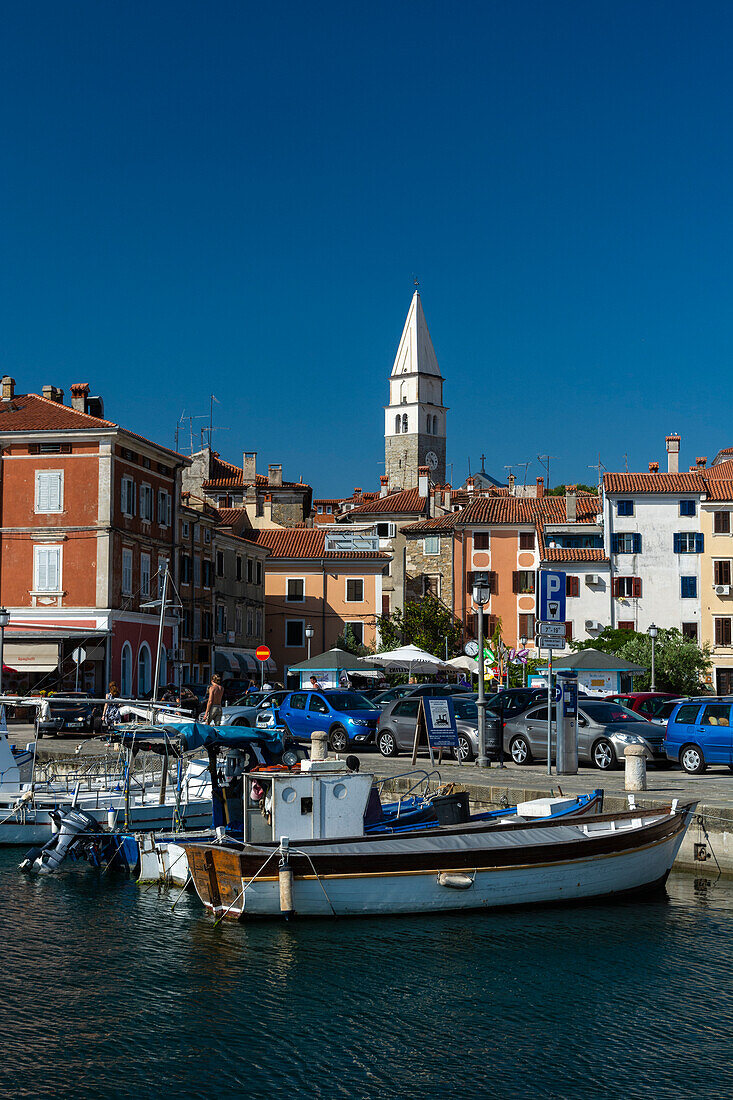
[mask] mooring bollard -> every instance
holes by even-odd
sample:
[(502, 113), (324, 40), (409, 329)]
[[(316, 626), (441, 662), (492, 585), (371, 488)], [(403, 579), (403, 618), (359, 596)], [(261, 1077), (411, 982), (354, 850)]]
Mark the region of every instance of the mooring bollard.
[(311, 735), (311, 748), (310, 757), (311, 761), (322, 761), (327, 759), (327, 751), (328, 735), (323, 731), (313, 731)]
[(647, 791), (646, 768), (646, 751), (641, 745), (629, 745), (624, 749), (625, 765), (625, 791)]

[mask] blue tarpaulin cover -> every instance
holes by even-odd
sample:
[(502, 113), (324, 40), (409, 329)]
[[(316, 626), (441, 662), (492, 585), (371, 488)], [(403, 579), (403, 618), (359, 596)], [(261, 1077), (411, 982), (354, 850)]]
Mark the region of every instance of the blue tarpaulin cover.
[(243, 748), (253, 744), (265, 745), (270, 752), (281, 752), (283, 747), (282, 741), (278, 733), (271, 729), (255, 730), (249, 727), (235, 726), (216, 726), (197, 723), (171, 723), (164, 726), (130, 728), (123, 725), (115, 727), (115, 731), (126, 743), (133, 744), (137, 741), (172, 740), (179, 742), (182, 751), (191, 751), (200, 748)]

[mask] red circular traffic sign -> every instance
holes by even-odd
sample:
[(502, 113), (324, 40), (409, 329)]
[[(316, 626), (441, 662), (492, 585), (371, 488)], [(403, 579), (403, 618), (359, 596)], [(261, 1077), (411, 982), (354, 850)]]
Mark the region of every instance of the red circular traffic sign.
[(255, 655), (258, 660), (262, 662), (266, 661), (270, 658), (271, 652), (269, 648), (265, 645), (261, 645), (255, 650)]

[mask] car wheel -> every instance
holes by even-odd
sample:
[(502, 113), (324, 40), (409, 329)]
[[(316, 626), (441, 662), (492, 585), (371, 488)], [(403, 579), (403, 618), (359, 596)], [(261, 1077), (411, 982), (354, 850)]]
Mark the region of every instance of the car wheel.
[(377, 746), (381, 754), (386, 757), (396, 757), (398, 754), (398, 746), (394, 735), (389, 729), (384, 729), (377, 734)]
[(330, 732), (329, 739), (330, 748), (334, 752), (345, 752), (348, 746), (348, 736), (344, 727), (339, 725), (332, 728)]
[(247, 727), (251, 727), (252, 723), (243, 717), (235, 718), (230, 724), (234, 726)]
[(453, 756), (462, 762), (467, 761), (472, 761), (474, 758), (474, 752), (469, 738), (463, 734), (458, 734), (458, 745), (457, 749), (453, 749)]
[(532, 756), (529, 744), (526, 738), (522, 735), (517, 735), (512, 740), (510, 744), (510, 751), (513, 762), (519, 765), (525, 765), (531, 763)]
[(615, 751), (611, 742), (606, 738), (601, 738), (594, 744), (592, 752), (592, 757), (594, 765), (600, 770), (611, 770), (615, 768), (617, 763)]
[(706, 769), (706, 763), (701, 749), (697, 745), (688, 744), (683, 747), (680, 753), (680, 762), (683, 769), (689, 774), (693, 775), (703, 773)]

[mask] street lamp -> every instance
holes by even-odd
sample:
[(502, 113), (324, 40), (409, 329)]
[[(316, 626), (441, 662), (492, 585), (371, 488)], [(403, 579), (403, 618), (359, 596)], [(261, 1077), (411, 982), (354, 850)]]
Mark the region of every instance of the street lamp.
[(651, 687), (650, 689), (652, 692), (656, 690), (655, 681), (655, 650), (656, 640), (658, 633), (658, 628), (653, 622), (648, 629), (648, 633), (651, 639)]
[(474, 603), (478, 606), (478, 642), (479, 676), (477, 705), (478, 717), (478, 754), (477, 765), (484, 768), (489, 766), (486, 748), (486, 734), (485, 713), (486, 709), (484, 685), (484, 607), (490, 597), (490, 587), (487, 574), (477, 573), (472, 588), (472, 595)]
[[(526, 658), (523, 662), (523, 687), (527, 687), (527, 671)], [(522, 635), (520, 642), (522, 649), (526, 649), (528, 639), (526, 635)]]
[[(2, 672), (4, 660), (4, 632), (10, 620), (10, 614), (5, 607), (0, 607), (0, 695), (2, 695)], [(2, 704), (0, 705), (1, 710)]]
[(315, 632), (313, 626), (309, 624), (305, 626), (305, 633), (307, 640), (307, 659), (310, 660), (311, 654), (311, 641), (313, 637)]

